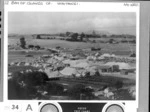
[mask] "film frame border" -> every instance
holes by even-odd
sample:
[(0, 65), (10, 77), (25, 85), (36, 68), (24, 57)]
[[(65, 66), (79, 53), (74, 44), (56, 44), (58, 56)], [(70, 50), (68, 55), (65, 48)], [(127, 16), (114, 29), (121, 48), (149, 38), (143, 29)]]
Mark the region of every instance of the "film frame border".
[[(144, 4), (143, 6), (147, 3), (141, 3)], [(149, 3), (148, 1), (147, 5)], [(137, 2), (137, 1), (136, 0), (136, 2)], [(141, 12), (141, 11), (140, 10), (140, 12)], [(141, 17), (140, 16), (140, 18), (141, 18)], [(142, 23), (143, 23), (143, 22), (142, 21)], [(141, 33), (141, 30), (140, 31)], [(146, 40), (146, 42), (147, 42), (147, 41)], [(143, 45), (143, 44), (142, 43), (142, 45)], [(141, 49), (142, 49), (142, 48), (141, 47)], [(143, 83), (143, 82), (142, 81), (142, 83)], [(140, 93), (141, 93), (141, 92), (140, 91)]]

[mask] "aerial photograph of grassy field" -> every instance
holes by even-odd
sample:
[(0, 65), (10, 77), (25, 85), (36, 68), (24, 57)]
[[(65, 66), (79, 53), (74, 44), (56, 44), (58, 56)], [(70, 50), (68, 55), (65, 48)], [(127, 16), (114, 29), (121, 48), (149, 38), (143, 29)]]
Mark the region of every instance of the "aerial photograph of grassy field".
[(72, 12), (9, 12), (8, 15), (8, 100), (13, 100), (76, 100), (136, 100), (136, 59), (137, 55), (136, 50), (136, 14), (133, 12)]

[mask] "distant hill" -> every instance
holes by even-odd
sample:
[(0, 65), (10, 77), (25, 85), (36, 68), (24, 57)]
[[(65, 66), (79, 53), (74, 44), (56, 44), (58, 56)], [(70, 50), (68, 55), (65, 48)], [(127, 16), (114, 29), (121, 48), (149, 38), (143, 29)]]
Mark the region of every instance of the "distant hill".
[(84, 33), (89, 34), (93, 34), (94, 33), (98, 35), (111, 35), (111, 33), (107, 31), (101, 30), (90, 30)]
[[(101, 30), (102, 31), (98, 30), (90, 30), (82, 33), (85, 33), (83, 34), (93, 35), (97, 35), (101, 36), (106, 35), (104, 36), (115, 38), (116, 37), (121, 38), (125, 37), (123, 38), (136, 38), (136, 36), (135, 35), (127, 34), (114, 34), (107, 31)], [(36, 35), (45, 36), (60, 36), (60, 34), (66, 35), (65, 34), (67, 33), (65, 32), (61, 33), (53, 34), (41, 34), (43, 33), (39, 34), (8, 34), (8, 38), (13, 38), (20, 39), (22, 37), (29, 38), (33, 38), (38, 36)], [(76, 33), (77, 32), (70, 32), (71, 33)], [(77, 34), (78, 33), (81, 34), (82, 32), (79, 33), (78, 31)]]
[(25, 35), (19, 34), (8, 34), (8, 38), (15, 38), (20, 39), (22, 37), (29, 38), (33, 38), (31, 34), (27, 35), (23, 34)]

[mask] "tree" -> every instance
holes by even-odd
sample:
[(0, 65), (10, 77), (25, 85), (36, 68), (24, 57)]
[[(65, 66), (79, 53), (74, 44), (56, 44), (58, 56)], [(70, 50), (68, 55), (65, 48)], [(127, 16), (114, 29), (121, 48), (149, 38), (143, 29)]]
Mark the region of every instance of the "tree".
[(110, 39), (109, 42), (109, 43), (113, 43), (114, 39)]
[(83, 31), (80, 37), (80, 41), (83, 41), (84, 36), (85, 38), (85, 33), (84, 35)]
[(41, 72), (37, 71), (32, 71), (34, 72), (26, 72), (22, 74), (23, 73), (17, 72), (13, 73), (12, 79), (14, 80), (19, 84), (24, 83), (25, 85), (32, 86), (38, 86), (44, 84), (48, 79), (48, 75), (47, 77), (46, 73)]
[(82, 84), (77, 84), (75, 85), (71, 88), (68, 90), (69, 96), (71, 96), (73, 98), (78, 100), (79, 99), (80, 99), (81, 94), (83, 94), (85, 90), (85, 86)]
[(34, 47), (34, 45), (28, 45), (29, 50), (30, 49), (33, 49)]
[(103, 34), (102, 37), (105, 38), (108, 36), (105, 34)]
[(89, 88), (82, 84), (77, 84), (75, 85), (71, 88), (68, 90), (69, 96), (70, 96), (75, 99), (77, 100), (82, 99), (91, 99), (93, 96), (92, 91), (93, 93), (93, 89)]
[(66, 32), (66, 36), (69, 36), (71, 33), (70, 32)]
[(37, 35), (36, 39), (41, 39), (41, 36), (39, 35)]
[(64, 91), (64, 89), (63, 85), (55, 82), (50, 82), (44, 85), (43, 86), (45, 91), (47, 91), (49, 95), (62, 95)]
[(35, 87), (26, 85), (27, 86), (22, 87), (18, 82), (15, 82), (17, 81), (13, 79), (9, 79), (8, 82), (8, 99), (32, 99), (34, 95), (35, 97), (37, 92), (37, 91)]
[(95, 75), (96, 76), (101, 76), (101, 75), (98, 70), (96, 70)]
[(121, 81), (117, 81), (115, 84), (116, 89), (118, 90), (123, 87), (123, 82)]
[(66, 34), (62, 33), (60, 33), (59, 36), (64, 37), (65, 37)]
[(39, 45), (35, 45), (37, 46), (34, 46), (38, 51), (41, 47)]
[(85, 74), (85, 77), (90, 77), (90, 72), (88, 70)]
[(39, 98), (41, 99), (42, 94), (37, 91), (39, 91), (39, 87), (44, 86), (42, 85), (46, 85), (46, 81), (48, 81), (49, 80), (47, 75), (45, 73), (37, 71), (32, 71), (34, 72), (26, 72), (22, 73), (18, 72), (14, 72), (12, 78), (8, 80), (8, 98), (11, 99), (30, 99)]
[(137, 54), (133, 53), (129, 56), (132, 57), (136, 57), (136, 55)]
[(20, 47), (24, 49), (26, 48), (25, 45), (26, 47), (26, 42), (24, 37), (23, 37), (21, 38), (20, 39)]
[(119, 65), (113, 65), (112, 68), (113, 68), (113, 72), (119, 72), (120, 70), (119, 69)]
[(71, 38), (73, 41), (77, 41), (78, 33), (74, 33), (71, 37)]
[[(19, 84), (15, 81), (11, 79), (9, 79), (8, 82), (8, 99), (18, 99), (19, 97), (19, 92), (20, 88)], [(17, 93), (17, 91), (18, 91), (18, 92)]]

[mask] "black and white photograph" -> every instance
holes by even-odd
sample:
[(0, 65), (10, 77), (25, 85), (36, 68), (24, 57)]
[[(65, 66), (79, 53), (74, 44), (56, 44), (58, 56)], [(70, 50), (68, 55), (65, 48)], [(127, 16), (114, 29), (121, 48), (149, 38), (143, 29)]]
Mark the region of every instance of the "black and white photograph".
[(136, 52), (137, 45), (136, 14), (135, 12), (9, 12), (8, 15), (8, 100), (15, 100), (23, 99), (28, 100), (98, 100), (136, 100), (136, 79), (137, 75), (136, 70), (136, 59), (138, 54)]

